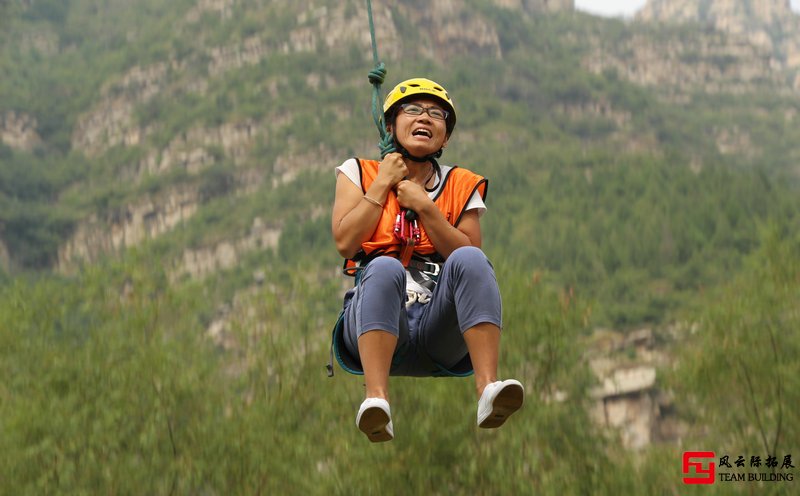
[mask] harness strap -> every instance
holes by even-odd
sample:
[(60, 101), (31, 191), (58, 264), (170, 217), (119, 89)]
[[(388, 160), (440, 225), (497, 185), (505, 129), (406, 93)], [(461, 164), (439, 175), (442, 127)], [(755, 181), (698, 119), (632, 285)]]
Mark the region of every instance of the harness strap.
[(415, 156), (413, 155), (392, 136), (393, 140), (394, 151), (400, 152), (402, 156), (411, 160), (415, 162), (421, 163), (425, 163), (429, 161), (433, 161), (441, 157), (445, 149), (441, 148), (436, 152), (420, 157)]
[(432, 277), (437, 278), (440, 271), (441, 265), (430, 260), (425, 258), (413, 258), (408, 262), (407, 268), (414, 269), (420, 272), (427, 274)]
[(408, 267), (408, 272), (411, 276), (414, 281), (421, 286), (431, 291), (436, 287), (437, 281), (423, 272), (419, 270), (414, 268)]
[(399, 260), (400, 260), (404, 267), (408, 267), (414, 251), (415, 242), (413, 238), (409, 238), (404, 245), (400, 254)]
[(334, 343), (332, 338), (330, 346), (330, 352), (329, 361), (327, 365), (326, 363), (327, 376), (330, 377), (334, 377)]
[[(411, 259), (404, 265), (412, 274), (412, 278), (415, 271), (423, 273), (435, 281), (437, 279), (441, 269), (441, 264), (433, 261), (437, 255), (431, 258), (421, 256), (416, 254), (412, 254)], [(384, 252), (373, 256), (368, 257), (364, 256), (355, 257), (357, 259), (346, 260), (342, 270), (343, 274), (353, 277), (357, 277), (360, 272), (375, 258), (379, 256), (391, 256), (400, 259), (398, 252)], [(346, 262), (353, 262), (359, 265), (350, 265)]]

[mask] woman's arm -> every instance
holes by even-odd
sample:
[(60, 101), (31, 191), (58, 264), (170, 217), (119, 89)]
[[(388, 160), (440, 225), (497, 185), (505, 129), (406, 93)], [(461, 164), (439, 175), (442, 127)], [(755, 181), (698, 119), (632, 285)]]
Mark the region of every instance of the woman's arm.
[(482, 243), (480, 223), (477, 210), (469, 210), (464, 213), (457, 228), (450, 224), (435, 204), (428, 196), (422, 187), (409, 181), (401, 181), (397, 187), (398, 202), (405, 208), (410, 208), (417, 212), (431, 242), (439, 254), (446, 258), (456, 249), (463, 246), (474, 246), (480, 248)]
[(362, 243), (370, 239), (376, 227), (383, 209), (369, 200), (373, 200), (384, 206), (389, 192), (408, 172), (400, 153), (391, 153), (384, 158), (379, 167), (378, 175), (369, 187), (365, 195), (345, 174), (339, 174), (337, 178), (335, 198), (332, 215), (332, 232), (337, 250), (344, 258), (352, 258), (360, 249)]
[(449, 224), (439, 209), (435, 208), (429, 212), (425, 210), (419, 212), (421, 220), (425, 227), (425, 231), (439, 254), (446, 258), (456, 249), (463, 246), (470, 246), (481, 247), (481, 231), (479, 217), (476, 210), (470, 210), (464, 213), (457, 228)]

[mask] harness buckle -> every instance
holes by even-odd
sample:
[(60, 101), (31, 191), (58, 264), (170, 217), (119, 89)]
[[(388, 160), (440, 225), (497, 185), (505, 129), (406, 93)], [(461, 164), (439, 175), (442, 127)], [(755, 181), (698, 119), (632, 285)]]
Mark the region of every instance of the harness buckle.
[[(426, 269), (422, 270), (423, 274), (424, 273), (435, 277), (439, 275), (440, 271), (440, 265), (436, 263), (430, 262), (425, 262)], [(432, 269), (428, 270), (428, 268), (429, 267)]]

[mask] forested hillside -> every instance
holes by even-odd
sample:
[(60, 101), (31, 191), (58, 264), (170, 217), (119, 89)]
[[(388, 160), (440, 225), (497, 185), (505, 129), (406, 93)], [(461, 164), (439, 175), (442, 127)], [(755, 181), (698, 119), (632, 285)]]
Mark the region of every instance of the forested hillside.
[[(388, 69), (387, 87), (408, 76), (425, 75), (445, 84), (455, 100), (459, 124), (441, 161), (467, 167), (489, 177), (488, 213), (483, 217), (484, 248), (499, 274), (506, 330), (500, 372), (527, 384), (526, 409), (497, 433), (476, 432), (471, 381), (400, 379), (393, 383), (396, 439), (390, 446), (370, 447), (353, 426), (362, 380), (344, 373), (325, 378), (329, 334), (348, 284), (329, 233), (335, 167), (351, 156), (378, 157), (378, 135), (370, 114), (372, 56), (365, 3), (359, 0), (11, 0), (0, 3), (0, 375), (0, 479), (7, 494), (143, 493), (148, 494), (355, 494), (385, 491), (406, 494), (617, 494), (681, 492), (680, 453), (689, 450), (800, 458), (798, 365), (800, 309), (800, 91), (789, 45), (796, 22), (782, 22), (776, 35), (766, 23), (741, 34), (687, 19), (622, 22), (573, 13), (568, 2), (469, 0), (461, 2), (373, 1), (378, 49)], [(670, 358), (658, 364), (657, 390), (672, 396), (659, 415), (676, 419), (679, 434), (631, 451), (616, 431), (591, 420), (598, 379), (588, 359), (599, 328), (625, 335), (643, 328), (651, 329), (658, 349)], [(793, 485), (756, 483), (713, 486), (717, 493), (760, 491), (782, 493)], [(764, 45), (754, 33), (771, 32), (777, 42)], [(627, 352), (625, 366), (637, 366), (642, 356)]]

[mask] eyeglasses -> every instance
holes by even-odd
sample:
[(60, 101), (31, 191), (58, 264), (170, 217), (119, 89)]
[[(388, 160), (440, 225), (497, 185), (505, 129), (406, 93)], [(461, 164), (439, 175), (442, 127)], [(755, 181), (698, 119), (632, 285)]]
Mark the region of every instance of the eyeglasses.
[(446, 120), (450, 112), (437, 107), (423, 107), (423, 106), (411, 103), (400, 104), (400, 108), (408, 115), (417, 116), (427, 113), (432, 118), (438, 120)]

